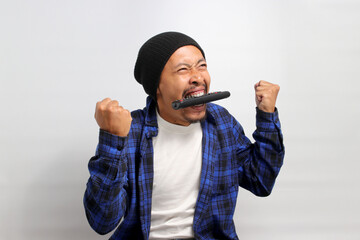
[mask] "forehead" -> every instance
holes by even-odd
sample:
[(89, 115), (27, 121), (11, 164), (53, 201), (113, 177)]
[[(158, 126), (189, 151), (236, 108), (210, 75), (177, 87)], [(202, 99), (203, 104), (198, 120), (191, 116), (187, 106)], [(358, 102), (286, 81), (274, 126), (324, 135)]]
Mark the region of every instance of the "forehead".
[(191, 45), (189, 45), (181, 47), (174, 52), (171, 56), (168, 61), (169, 64), (177, 64), (181, 62), (188, 63), (197, 62), (201, 59), (205, 59), (204, 58), (200, 50), (196, 47)]

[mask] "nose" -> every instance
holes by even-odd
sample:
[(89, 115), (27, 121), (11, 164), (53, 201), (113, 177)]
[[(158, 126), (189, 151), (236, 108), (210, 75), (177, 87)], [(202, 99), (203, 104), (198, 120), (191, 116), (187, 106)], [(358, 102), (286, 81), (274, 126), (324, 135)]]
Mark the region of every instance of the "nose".
[(200, 84), (203, 80), (201, 73), (198, 71), (193, 69), (192, 72), (192, 74), (190, 80), (190, 84), (194, 84), (196, 85)]

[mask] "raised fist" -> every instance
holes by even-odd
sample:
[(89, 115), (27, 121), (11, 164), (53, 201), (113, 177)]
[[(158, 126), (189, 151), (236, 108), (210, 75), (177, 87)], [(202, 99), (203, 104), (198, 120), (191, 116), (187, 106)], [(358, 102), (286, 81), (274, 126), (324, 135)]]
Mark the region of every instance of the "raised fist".
[(256, 104), (259, 109), (265, 112), (274, 112), (275, 110), (275, 106), (278, 93), (280, 89), (278, 85), (267, 82), (263, 80), (262, 80), (257, 83), (256, 83), (254, 87), (255, 89), (255, 94)]
[(130, 112), (119, 105), (118, 101), (110, 99), (110, 98), (106, 98), (101, 101), (96, 103), (95, 118), (100, 128), (112, 134), (117, 135), (122, 137), (126, 137), (130, 130), (132, 119)]

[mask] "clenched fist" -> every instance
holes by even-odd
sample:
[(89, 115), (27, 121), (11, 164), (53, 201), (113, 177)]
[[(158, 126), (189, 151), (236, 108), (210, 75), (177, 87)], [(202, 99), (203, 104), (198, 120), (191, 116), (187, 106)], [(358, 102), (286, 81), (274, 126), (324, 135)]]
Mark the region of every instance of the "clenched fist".
[(118, 101), (109, 99), (111, 98), (106, 98), (96, 104), (95, 118), (100, 128), (112, 134), (117, 135), (122, 137), (126, 137), (130, 130), (132, 119), (130, 112), (119, 105)]
[(259, 109), (265, 112), (274, 112), (275, 110), (275, 106), (278, 93), (280, 89), (278, 85), (267, 82), (263, 80), (262, 80), (255, 84), (254, 89), (255, 87), (255, 92), (256, 104)]

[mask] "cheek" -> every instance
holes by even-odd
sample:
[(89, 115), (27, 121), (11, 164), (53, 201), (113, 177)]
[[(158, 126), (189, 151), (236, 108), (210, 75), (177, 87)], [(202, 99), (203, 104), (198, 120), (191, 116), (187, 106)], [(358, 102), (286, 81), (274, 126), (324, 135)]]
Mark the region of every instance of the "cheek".
[(161, 92), (162, 98), (163, 96), (164, 101), (168, 102), (172, 101), (177, 100), (179, 95), (179, 91), (176, 85), (174, 84), (162, 84), (159, 88)]
[(205, 77), (206, 84), (208, 89), (207, 90), (209, 91), (211, 80), (210, 75), (207, 73)]
[(186, 78), (177, 78), (179, 79), (174, 79), (174, 80), (170, 85), (169, 83), (167, 87), (166, 85), (165, 91), (167, 91), (173, 95), (177, 96), (177, 97), (182, 94), (184, 90), (189, 86), (187, 86), (188, 82), (188, 79)]

